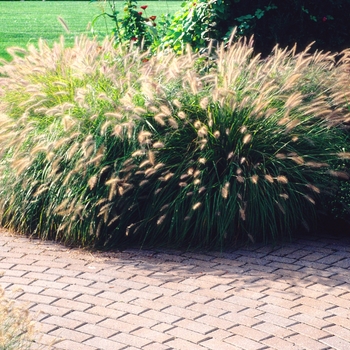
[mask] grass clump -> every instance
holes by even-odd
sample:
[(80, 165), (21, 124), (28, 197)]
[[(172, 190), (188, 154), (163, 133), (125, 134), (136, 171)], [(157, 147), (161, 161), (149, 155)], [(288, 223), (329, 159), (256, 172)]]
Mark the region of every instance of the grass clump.
[(34, 324), (30, 317), (27, 309), (17, 305), (14, 301), (12, 301), (5, 297), (4, 291), (0, 286), (0, 349), (7, 350), (21, 350), (30, 349), (34, 338)]
[(300, 54), (276, 48), (265, 61), (253, 55), (252, 43), (242, 40), (217, 50), (215, 62), (204, 70), (205, 60), (189, 50), (181, 56), (160, 52), (150, 59), (134, 48), (127, 52), (106, 40), (102, 43), (81, 37), (77, 39), (73, 48), (66, 48), (63, 41), (50, 48), (41, 42), (38, 49), (32, 46), (25, 55), (13, 53), (13, 60), (1, 66), (1, 136), (0, 220), (2, 225), (24, 232), (76, 244), (114, 246), (129, 243), (180, 246), (223, 247), (244, 241), (273, 240), (289, 237), (302, 227), (310, 228), (316, 223), (318, 202), (322, 195), (333, 191), (334, 177), (348, 175), (337, 166), (347, 154), (346, 136), (340, 128), (345, 119), (345, 59), (337, 66), (333, 56), (320, 53), (310, 54), (306, 51)]

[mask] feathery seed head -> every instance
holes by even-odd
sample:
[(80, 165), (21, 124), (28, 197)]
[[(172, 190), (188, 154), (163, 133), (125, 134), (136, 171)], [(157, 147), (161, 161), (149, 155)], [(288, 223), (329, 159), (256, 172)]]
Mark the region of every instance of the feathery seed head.
[(66, 32), (67, 33), (69, 34), (70, 32), (69, 28), (67, 24), (62, 17), (58, 16), (58, 20)]
[(93, 176), (89, 179), (88, 184), (91, 191), (96, 185), (98, 180), (97, 176)]
[(156, 170), (158, 170), (162, 168), (162, 166), (163, 168), (165, 164), (163, 163), (159, 163), (155, 165), (154, 168)]
[(140, 162), (139, 168), (141, 168), (151, 163), (150, 162), (149, 160), (147, 160), (143, 161), (141, 164)]
[(242, 140), (243, 144), (246, 144), (250, 142), (252, 138), (252, 135), (250, 134), (245, 135), (243, 138), (243, 142)]
[(103, 176), (111, 167), (109, 166), (104, 166), (101, 170), (99, 174), (99, 177)]
[(193, 124), (196, 129), (199, 129), (201, 127), (202, 123), (198, 120), (193, 123), (195, 124)]
[(187, 117), (185, 112), (181, 111), (178, 112), (178, 117), (183, 120), (187, 118), (185, 117)]
[(177, 122), (174, 118), (169, 118), (168, 121), (169, 124), (172, 128), (177, 129), (179, 128), (179, 126)]
[(188, 175), (192, 176), (194, 173), (194, 169), (193, 168), (189, 168), (187, 172)]
[(171, 116), (172, 113), (168, 106), (164, 105), (162, 105), (161, 104), (160, 109), (165, 115), (166, 116)]
[(255, 174), (251, 176), (251, 180), (253, 184), (257, 184), (259, 179), (259, 176), (256, 174)]
[(152, 135), (152, 133), (148, 131), (141, 131), (138, 135), (138, 140), (140, 144), (147, 144), (151, 141), (149, 139)]
[(108, 117), (114, 118), (118, 120), (122, 120), (124, 116), (120, 113), (116, 112), (108, 112), (104, 113), (104, 116), (108, 118), (110, 118)]
[(51, 151), (47, 153), (46, 156), (46, 160), (49, 160), (47, 161), (52, 162), (55, 156), (55, 153)]
[(273, 177), (271, 175), (267, 174), (266, 173), (265, 178), (269, 183), (273, 183), (274, 181)]
[(160, 210), (161, 211), (163, 211), (169, 207), (169, 204), (166, 204), (162, 206)]
[(242, 208), (239, 209), (240, 218), (244, 221), (246, 220), (246, 217), (245, 210)]
[(204, 97), (200, 102), (200, 106), (202, 109), (206, 109), (209, 103), (209, 101), (208, 97)]
[(159, 189), (155, 190), (154, 194), (156, 195), (160, 193), (161, 192), (163, 188), (157, 188)]
[[(159, 112), (159, 108), (153, 105), (152, 105), (148, 107), (148, 110), (153, 113), (157, 113)], [(162, 116), (167, 116), (163, 114), (165, 113), (163, 113)]]
[(247, 161), (246, 157), (241, 157), (240, 162), (239, 162), (241, 165), (245, 163), (247, 163)]
[(219, 131), (215, 131), (214, 134), (213, 134), (216, 139), (218, 139), (220, 136), (220, 132)]
[(43, 193), (49, 190), (49, 186), (45, 185), (47, 184), (43, 184), (39, 186), (39, 187), (33, 195), (33, 197), (37, 197), (41, 195)]
[(305, 195), (303, 195), (305, 199), (306, 199), (311, 203), (314, 205), (315, 205), (315, 201), (311, 196), (307, 195), (303, 194)]
[(224, 199), (227, 199), (229, 194), (229, 189), (230, 183), (228, 182), (227, 181), (223, 187), (222, 186), (221, 194)]
[(165, 126), (166, 124), (163, 118), (163, 113), (160, 113), (156, 115), (155, 114), (154, 119), (155, 121), (162, 126)]
[(106, 134), (107, 131), (109, 126), (112, 124), (111, 121), (106, 121), (102, 126), (100, 131), (100, 135), (102, 136)]
[(234, 152), (230, 152), (227, 157), (227, 161), (228, 160), (232, 158), (233, 158), (234, 154)]
[(150, 151), (148, 153), (148, 157), (150, 164), (154, 166), (155, 164), (155, 156), (154, 152)]
[(304, 159), (300, 156), (292, 156), (289, 158), (295, 162), (295, 163), (299, 165), (303, 165), (305, 163)]
[(113, 132), (113, 135), (117, 137), (121, 137), (121, 136), (123, 133), (123, 126), (118, 124), (119, 125), (115, 125)]
[(237, 181), (241, 183), (244, 183), (244, 177), (243, 177), (239, 175), (237, 176), (236, 177)]
[(105, 182), (105, 185), (109, 186), (112, 185), (117, 184), (123, 181), (118, 177), (111, 177), (110, 179)]
[(176, 108), (177, 107), (179, 109), (183, 108), (182, 107), (182, 103), (177, 99), (173, 100), (172, 102)]
[(203, 125), (198, 131), (197, 133), (199, 137), (206, 137), (208, 133), (207, 128), (207, 127)]
[(340, 152), (342, 153), (339, 153), (336, 155), (342, 159), (350, 159), (350, 152)]
[(148, 177), (149, 177), (157, 172), (156, 171), (154, 168), (148, 168), (145, 172), (145, 176)]
[(155, 142), (152, 146), (152, 147), (157, 149), (158, 148), (164, 148), (164, 144), (162, 142), (159, 141)]
[(240, 129), (240, 131), (242, 134), (247, 132), (247, 127), (246, 126), (242, 126)]
[(286, 184), (288, 183), (288, 180), (286, 176), (280, 175), (281, 176), (277, 176), (276, 179), (279, 183)]
[(312, 190), (314, 192), (318, 194), (321, 193), (320, 189), (316, 186), (309, 183), (310, 184), (306, 184), (306, 186)]
[(145, 151), (143, 150), (138, 150), (132, 153), (132, 157), (137, 157), (145, 155)]
[(285, 159), (288, 157), (286, 155), (282, 153), (278, 153), (277, 155), (276, 153), (276, 158), (279, 159)]
[(327, 163), (317, 162), (309, 161), (307, 163), (306, 161), (304, 165), (311, 168), (316, 168), (316, 169), (318, 168), (327, 167), (330, 165)]
[(328, 172), (331, 176), (339, 178), (346, 180), (349, 180), (349, 174), (347, 172), (343, 171), (339, 171), (329, 170)]
[(192, 206), (192, 210), (194, 210), (194, 211), (198, 209), (202, 204), (201, 202), (198, 202)]
[(162, 215), (157, 221), (157, 225), (161, 225), (164, 221), (166, 217), (166, 213), (165, 215)]

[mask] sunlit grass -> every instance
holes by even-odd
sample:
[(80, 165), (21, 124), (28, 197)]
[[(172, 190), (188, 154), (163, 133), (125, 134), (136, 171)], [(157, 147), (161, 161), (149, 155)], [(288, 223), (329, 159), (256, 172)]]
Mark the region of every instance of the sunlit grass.
[(265, 61), (253, 56), (252, 44), (240, 40), (228, 48), (221, 47), (215, 52), (216, 58), (207, 62), (190, 51), (180, 56), (160, 52), (151, 58), (135, 49), (128, 51), (106, 40), (102, 43), (82, 37), (77, 39), (73, 48), (67, 48), (62, 40), (51, 48), (41, 41), (36, 48), (33, 44), (27, 52), (11, 50), (13, 61), (0, 67), (1, 104), (0, 109), (0, 217), (2, 225), (44, 238), (51, 238), (73, 244), (115, 246), (128, 243), (180, 246), (223, 247), (249, 241), (271, 241), (288, 238), (302, 229), (307, 230), (317, 223), (318, 206), (323, 196), (334, 191), (334, 178), (348, 179), (346, 171), (338, 167), (342, 160), (349, 158), (348, 142), (341, 126), (348, 120), (347, 99), (350, 93), (347, 54), (338, 66), (331, 55), (287, 52), (277, 48)]
[[(2, 1), (0, 13), (0, 57), (8, 59), (10, 57), (6, 52), (6, 48), (16, 46), (25, 47), (30, 43), (36, 44), (39, 38), (46, 40), (51, 46), (54, 41), (59, 41), (60, 35), (64, 35), (66, 40), (67, 45), (73, 45), (75, 35), (86, 34), (92, 36), (96, 34), (100, 40), (106, 35), (110, 34), (113, 27), (112, 21), (98, 20), (95, 25), (95, 30), (93, 34), (89, 25), (95, 16), (101, 13), (101, 7), (104, 2), (74, 1)], [(181, 1), (146, 1), (149, 6), (147, 12), (151, 15), (161, 16), (161, 14), (169, 13), (174, 14), (180, 7)], [(58, 16), (64, 19), (70, 31), (68, 34), (58, 20)], [(123, 14), (123, 1), (118, 1), (117, 6)]]
[(29, 314), (28, 310), (23, 305), (18, 305), (15, 301), (8, 299), (5, 295), (4, 291), (0, 286), (0, 349), (13, 350), (30, 350), (35, 335), (34, 328), (34, 323)]

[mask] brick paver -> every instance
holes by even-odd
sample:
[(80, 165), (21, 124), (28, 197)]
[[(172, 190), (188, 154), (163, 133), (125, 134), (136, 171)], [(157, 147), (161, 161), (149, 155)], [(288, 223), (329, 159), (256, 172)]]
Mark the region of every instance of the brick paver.
[(5, 290), (7, 296), (28, 307), (37, 324), (37, 337), (34, 349), (106, 350), (111, 349), (181, 349), (223, 349), (283, 349), (350, 349), (350, 240), (337, 238), (305, 238), (276, 247), (256, 245), (231, 251), (198, 253), (175, 251), (143, 251), (131, 249), (120, 252), (91, 252), (65, 247), (59, 244), (13, 235), (4, 230), (0, 230), (0, 284)]

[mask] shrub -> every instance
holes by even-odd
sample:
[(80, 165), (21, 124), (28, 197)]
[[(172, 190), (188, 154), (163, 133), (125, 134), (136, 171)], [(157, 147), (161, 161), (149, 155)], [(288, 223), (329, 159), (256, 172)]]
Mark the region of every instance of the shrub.
[(171, 46), (177, 51), (185, 48), (186, 43), (190, 43), (194, 49), (206, 48), (208, 39), (227, 40), (234, 27), (238, 29), (236, 34), (241, 37), (254, 35), (255, 45), (255, 51), (265, 56), (269, 54), (275, 45), (292, 48), (297, 43), (298, 51), (302, 51), (312, 42), (316, 42), (311, 50), (335, 51), (339, 52), (350, 47), (348, 14), (350, 10), (350, 0), (326, 0), (322, 1), (306, 0), (296, 0), (287, 2), (282, 0), (237, 0), (233, 1), (217, 0), (199, 0), (195, 1), (184, 1), (182, 9), (174, 16), (167, 32), (162, 41), (162, 46)]
[(109, 0), (110, 13), (105, 10), (95, 20), (101, 16), (109, 17), (114, 22), (115, 26), (113, 33), (118, 44), (122, 43), (127, 45), (136, 43), (146, 49), (151, 48), (154, 52), (158, 47), (172, 49), (179, 53), (183, 52), (188, 44), (196, 51), (205, 49), (211, 40), (227, 42), (234, 30), (237, 37), (249, 37), (254, 36), (255, 46), (255, 52), (260, 53), (265, 57), (269, 54), (275, 45), (292, 48), (296, 43), (298, 52), (302, 51), (313, 41), (312, 51), (320, 50), (338, 52), (350, 47), (348, 14), (350, 10), (350, 0), (325, 0), (321, 2), (312, 0), (295, 0), (287, 3), (282, 0), (248, 0), (240, 1), (211, 0), (183, 1), (181, 9), (173, 16), (166, 15), (156, 23), (156, 16), (145, 16), (144, 6), (138, 7), (137, 1), (125, 0), (124, 14), (120, 15), (116, 8), (116, 0)]
[[(112, 33), (116, 43), (129, 46), (130, 44), (134, 46), (136, 45), (145, 49), (148, 49), (151, 45), (155, 46), (159, 39), (159, 35), (162, 31), (162, 29), (158, 30), (155, 28), (157, 24), (156, 21), (157, 16), (153, 15), (147, 16), (147, 11), (148, 5), (144, 5), (138, 6), (138, 2), (134, 0), (126, 0), (124, 3), (124, 12), (122, 16), (117, 9), (117, 4), (116, 0), (110, 0), (108, 1), (104, 1), (104, 6), (101, 7), (102, 13), (96, 16), (95, 17), (92, 22), (92, 26), (94, 26), (96, 21), (100, 19), (100, 17), (108, 18), (112, 20), (114, 24), (113, 32)], [(163, 20), (160, 21), (162, 25), (166, 25), (167, 16), (163, 15)], [(90, 0), (90, 2), (95, 2), (99, 0)], [(108, 4), (109, 9), (106, 10), (106, 4)]]
[(249, 35), (254, 34), (256, 46), (256, 50), (263, 53), (264, 55), (268, 54), (274, 45), (278, 44), (282, 47), (288, 46), (291, 47), (297, 42), (299, 52), (312, 42), (316, 41), (313, 50), (335, 51), (339, 52), (346, 48), (350, 47), (350, 41), (348, 36), (349, 28), (348, 14), (350, 10), (350, 0), (326, 0), (322, 1), (308, 0), (298, 0), (287, 2), (280, 0), (270, 1), (264, 0), (254, 1), (246, 0), (239, 1), (231, 2), (229, 11), (234, 18), (233, 22), (226, 22), (227, 26), (237, 25), (241, 27), (244, 35)]
[(0, 188), (1, 224), (23, 232), (76, 244), (118, 246), (128, 243), (180, 246), (222, 247), (248, 240), (275, 240), (288, 237), (303, 226), (312, 227), (317, 219), (317, 204), (322, 194), (334, 186), (333, 176), (346, 175), (332, 169), (330, 165), (347, 156), (347, 143), (340, 126), (344, 120), (344, 102), (349, 92), (335, 82), (340, 76), (344, 86), (346, 77), (343, 66), (336, 67), (331, 55), (287, 52), (277, 49), (265, 60), (253, 55), (253, 45), (242, 40), (218, 51), (215, 63), (206, 69), (195, 69), (206, 63), (190, 50), (182, 56), (160, 52), (149, 60), (137, 50), (126, 51), (106, 40), (102, 44), (80, 37), (73, 48), (65, 48), (63, 41), (51, 49), (41, 41), (37, 50), (32, 45), (24, 56), (13, 49), (13, 60), (1, 67), (1, 128), (0, 145), (2, 150)]
[(179, 53), (184, 52), (188, 44), (196, 51), (207, 47), (209, 43), (212, 39), (223, 39), (227, 31), (224, 33), (220, 27), (220, 23), (227, 19), (227, 7), (224, 2), (215, 0), (200, 0), (198, 1), (186, 1), (182, 3), (182, 9), (177, 12), (172, 18), (165, 31), (164, 35), (162, 35), (159, 41), (159, 45), (163, 48), (170, 48)]

